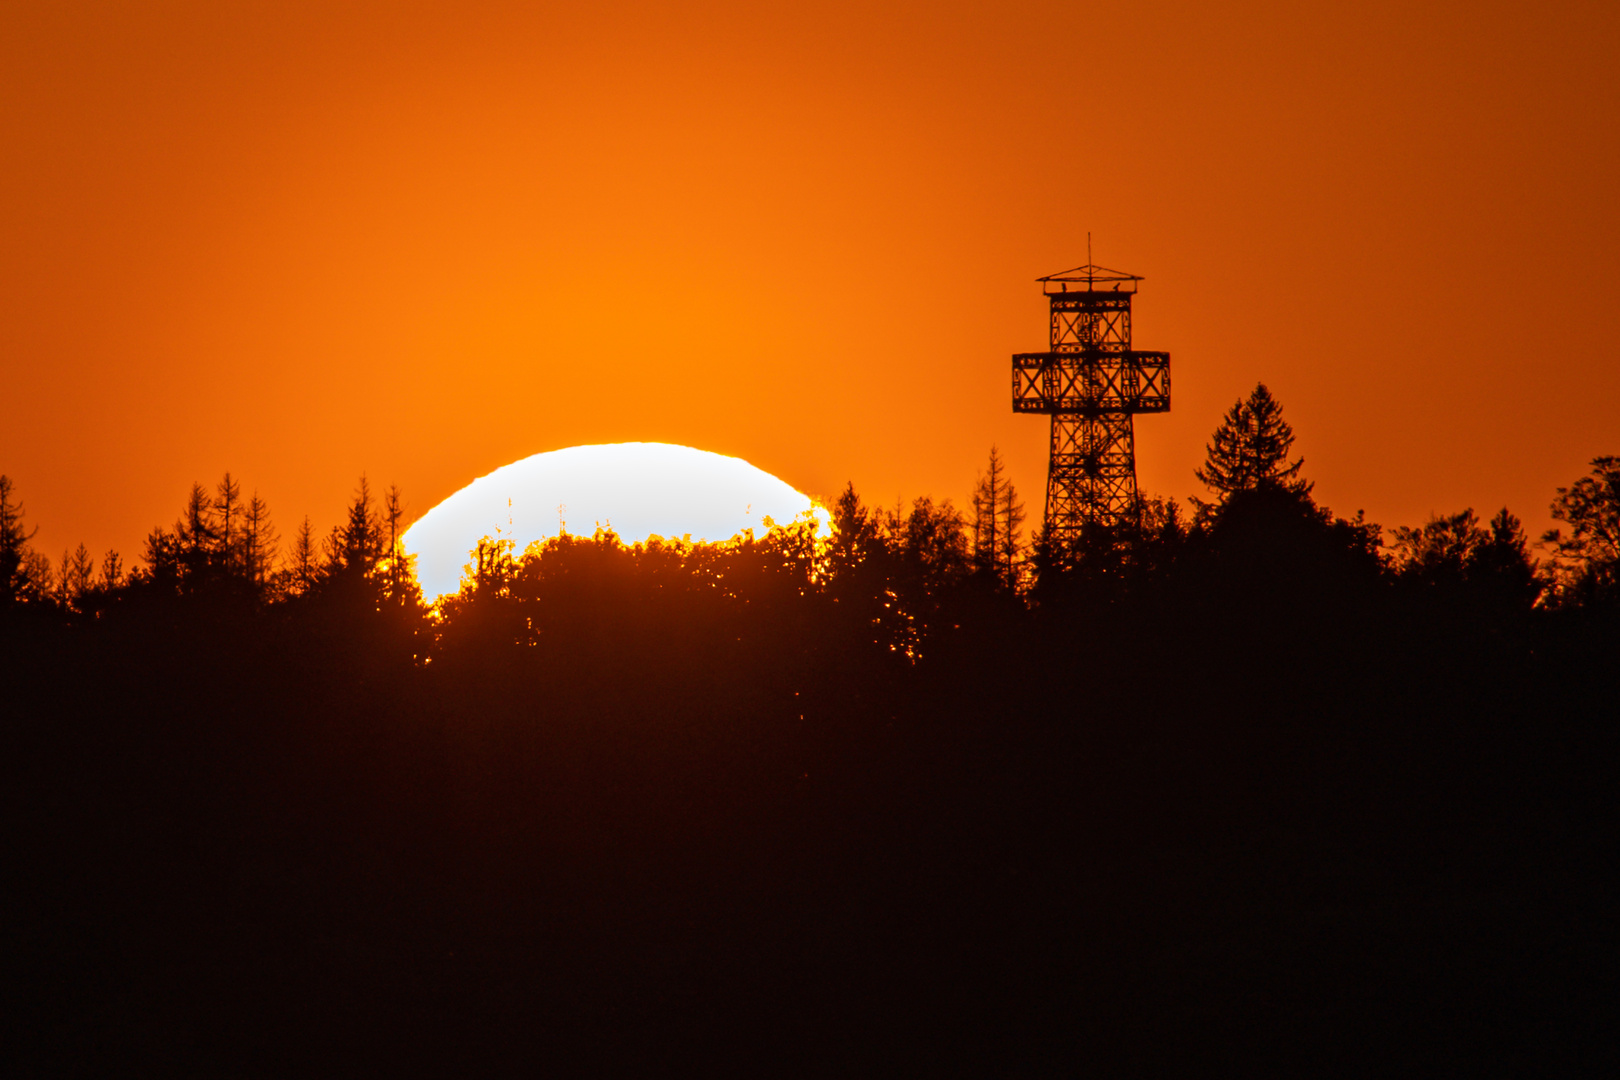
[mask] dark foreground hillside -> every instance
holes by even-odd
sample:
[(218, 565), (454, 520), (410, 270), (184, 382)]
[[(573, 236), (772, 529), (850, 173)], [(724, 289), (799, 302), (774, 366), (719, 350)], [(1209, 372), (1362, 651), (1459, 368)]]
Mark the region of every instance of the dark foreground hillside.
[[(5, 1056), (8, 1075), (110, 1075), (181, 1070), (224, 1076), (649, 1072), (686, 1068), (770, 1074), (1180, 1074), (1189, 1070), (1344, 1075), (1386, 1070), (1571, 1076), (1613, 1051), (1617, 947), (1610, 880), (1620, 624), (1605, 608), (1529, 612), (1403, 591), (1377, 565), (1295, 560), (1274, 535), (1264, 554), (1236, 532), (1129, 589), (1052, 570), (1033, 610), (970, 575), (945, 592), (924, 580), (862, 597), (854, 570), (814, 588), (791, 557), (708, 567), (703, 590), (680, 567), (555, 560), (551, 577), (509, 578), (455, 609), (437, 632), (338, 600), (257, 608), (224, 595), (132, 593), (96, 617), (66, 621), (17, 611), (0, 623), (3, 711)], [(898, 630), (881, 613), (899, 596), (913, 607)]]

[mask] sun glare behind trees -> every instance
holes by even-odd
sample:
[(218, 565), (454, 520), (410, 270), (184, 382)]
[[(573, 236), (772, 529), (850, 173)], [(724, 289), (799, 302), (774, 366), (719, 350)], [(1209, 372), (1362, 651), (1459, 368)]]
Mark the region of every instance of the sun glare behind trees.
[(603, 527), (632, 545), (654, 535), (672, 540), (723, 542), (748, 529), (761, 537), (773, 524), (785, 526), (808, 514), (825, 524), (827, 514), (786, 483), (743, 460), (683, 446), (658, 443), (623, 443), (574, 447), (533, 455), (479, 478), (433, 508), (408, 530), (403, 540), (426, 596), (431, 600), (459, 589), (469, 554), (486, 538), (509, 544), (519, 554), (531, 543), (569, 533), (588, 536)]

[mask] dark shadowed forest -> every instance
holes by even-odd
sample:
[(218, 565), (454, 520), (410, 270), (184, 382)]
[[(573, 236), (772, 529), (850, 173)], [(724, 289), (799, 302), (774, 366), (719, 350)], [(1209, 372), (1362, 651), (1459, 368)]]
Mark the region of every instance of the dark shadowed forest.
[(1066, 550), (1044, 540), (994, 455), (965, 511), (927, 498), (887, 511), (844, 491), (828, 538), (806, 524), (716, 546), (569, 535), (522, 552), (491, 542), (472, 554), (462, 593), (427, 609), (402, 554), (403, 500), (362, 483), (341, 526), (319, 537), (306, 519), (286, 539), (235, 479), (193, 489), (178, 518), (132, 559), (69, 552), (56, 564), (31, 549), (22, 487), (0, 484), (0, 675), (3, 679), (5, 1071), (12, 1076), (187, 1071), (226, 1076), (714, 1071), (771, 1074), (931, 1075), (1437, 1072), (1575, 1075), (1614, 1051), (1613, 793), (1620, 674), (1620, 458), (1606, 457), (1549, 497), (1562, 530), (1530, 544), (1513, 514), (1462, 512), (1390, 531), (1316, 504), (1276, 401), (1260, 387), (1224, 418), (1199, 474), (1209, 501), (1142, 500), (1140, 528), (1088, 533)]

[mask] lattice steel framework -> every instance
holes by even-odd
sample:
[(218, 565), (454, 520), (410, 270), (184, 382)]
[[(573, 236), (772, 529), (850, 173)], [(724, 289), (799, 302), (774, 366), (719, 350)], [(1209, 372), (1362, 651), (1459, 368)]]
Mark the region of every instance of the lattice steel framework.
[(1168, 411), (1170, 406), (1169, 354), (1131, 349), (1131, 305), (1140, 277), (1090, 264), (1039, 279), (1050, 302), (1050, 352), (1013, 355), (1013, 411), (1052, 415), (1050, 459), (1044, 517), (1052, 540), (1071, 544), (1086, 526), (1114, 527), (1138, 520), (1139, 508), (1135, 471), (1133, 415)]

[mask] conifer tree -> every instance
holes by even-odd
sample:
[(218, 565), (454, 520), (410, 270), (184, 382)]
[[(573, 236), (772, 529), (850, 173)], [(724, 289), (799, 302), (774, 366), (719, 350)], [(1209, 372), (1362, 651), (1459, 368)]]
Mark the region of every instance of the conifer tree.
[(94, 587), (95, 571), (94, 561), (85, 545), (81, 542), (72, 553), (65, 550), (59, 571), (57, 595), (58, 603), (65, 609), (78, 609), (82, 598)]
[(337, 562), (343, 569), (369, 576), (381, 554), (380, 543), (382, 530), (374, 507), (367, 477), (363, 474), (349, 509), (346, 522), (335, 532)]
[(1528, 609), (1543, 591), (1519, 520), (1504, 507), (1484, 526), (1470, 508), (1454, 515), (1434, 516), (1421, 527), (1396, 527), (1391, 549), (1396, 577), (1416, 585), (1454, 591), (1465, 588)]
[(124, 583), (123, 562), (117, 550), (109, 549), (103, 558), (99, 586), (103, 591), (111, 591), (120, 588)]
[(200, 483), (194, 482), (181, 518), (176, 524), (174, 532), (178, 557), (178, 565), (182, 586), (189, 590), (197, 590), (210, 577), (216, 565), (220, 532), (215, 525), (213, 503)]
[(1015, 487), (1010, 480), (1005, 483), (999, 507), (999, 528), (1000, 532), (997, 570), (1004, 585), (1011, 590), (1017, 587), (1019, 575), (1019, 566), (1023, 551), (1021, 532), (1026, 516), (1024, 503), (1018, 499)]
[(1234, 492), (1261, 489), (1281, 490), (1296, 495), (1308, 495), (1313, 484), (1298, 478), (1303, 459), (1288, 460), (1294, 441), (1293, 429), (1282, 417), (1282, 407), (1264, 384), (1260, 382), (1246, 400), (1241, 398), (1228, 412), (1208, 445), (1206, 464), (1195, 471), (1195, 476), (1219, 496), (1223, 505)]
[(216, 489), (216, 494), (212, 506), (218, 531), (216, 551), (219, 565), (228, 577), (246, 573), (244, 552), (242, 552), (241, 487), (227, 470)]
[(924, 579), (930, 589), (935, 589), (957, 577), (970, 566), (970, 558), (964, 520), (948, 498), (936, 504), (931, 497), (921, 496), (914, 500), (911, 510), (899, 524), (902, 557), (924, 570)]
[(271, 520), (267, 503), (255, 492), (241, 514), (243, 524), (241, 541), (242, 570), (256, 595), (263, 599), (273, 580), (273, 570), (279, 538)]
[(308, 593), (317, 580), (320, 570), (320, 558), (310, 518), (306, 514), (295, 535), (290, 553), (287, 571), (289, 578), (288, 591), (300, 596)]
[(863, 563), (867, 562), (881, 545), (878, 523), (871, 511), (863, 505), (850, 481), (833, 506), (832, 521), (832, 534), (828, 543), (826, 557), (829, 578), (835, 583), (849, 580)]
[(406, 558), (402, 545), (404, 510), (402, 496), (397, 485), (390, 485), (384, 499), (383, 524), (386, 530), (387, 568), (390, 598), (401, 597), (406, 571)]
[(973, 546), (973, 561), (977, 571), (995, 574), (1002, 545), (1001, 533), (999, 529), (1006, 482), (1005, 469), (996, 447), (992, 445), (986, 472), (980, 476), (971, 501), (971, 526)]
[(72, 589), (71, 566), (71, 552), (65, 548), (58, 568), (52, 596), (58, 606), (64, 609), (72, 609), (74, 594)]
[(1476, 577), (1494, 581), (1499, 591), (1522, 602), (1525, 608), (1535, 604), (1545, 590), (1545, 583), (1539, 575), (1536, 561), (1531, 554), (1521, 521), (1504, 506), (1489, 522), (1490, 537), (1476, 554), (1473, 571)]
[(147, 568), (140, 575), (142, 579), (171, 591), (178, 587), (182, 579), (181, 546), (177, 533), (171, 533), (160, 526), (153, 529), (146, 539), (142, 556)]
[(31, 549), (30, 542), (34, 534), (23, 527), (24, 507), (13, 497), (14, 483), (9, 477), (0, 474), (0, 607), (18, 601), (38, 598), (42, 587), (48, 587), (48, 581), (39, 581), (35, 576), (38, 566), (38, 560)]
[(986, 471), (980, 477), (971, 502), (971, 519), (972, 559), (975, 571), (991, 575), (998, 584), (1010, 588), (1016, 584), (1017, 565), (1022, 549), (1020, 533), (1025, 517), (1024, 505), (1018, 499), (1015, 487), (1008, 478), (997, 448), (992, 446)]

